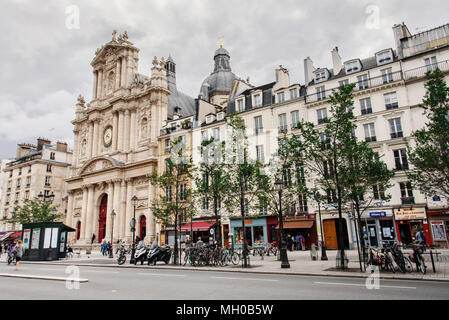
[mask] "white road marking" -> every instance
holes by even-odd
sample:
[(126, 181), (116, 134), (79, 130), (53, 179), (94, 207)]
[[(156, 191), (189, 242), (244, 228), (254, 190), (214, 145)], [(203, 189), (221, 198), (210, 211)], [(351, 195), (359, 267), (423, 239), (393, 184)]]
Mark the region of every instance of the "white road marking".
[[(353, 286), (366, 287), (366, 285), (364, 284), (359, 284), (341, 283), (322, 282), (314, 282), (315, 284), (330, 285), (334, 285), (349, 286)], [(416, 289), (416, 287), (412, 287), (396, 286), (380, 285), (380, 288), (389, 288), (408, 289)]]
[(167, 274), (161, 274), (145, 273), (135, 273), (141, 275), (157, 276), (162, 276), (181, 277), (185, 277), (185, 275), (181, 275)]
[(242, 280), (259, 281), (264, 281), (277, 282), (280, 280), (268, 279), (250, 278), (241, 278), (223, 277), (211, 277), (209, 278), (218, 279), (236, 280)]

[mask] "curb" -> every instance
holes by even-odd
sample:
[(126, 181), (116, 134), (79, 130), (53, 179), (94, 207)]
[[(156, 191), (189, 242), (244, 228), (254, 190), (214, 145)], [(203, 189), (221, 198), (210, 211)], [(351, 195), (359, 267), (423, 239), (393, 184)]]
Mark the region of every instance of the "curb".
[[(23, 262), (23, 264), (32, 264), (55, 265), (69, 266), (92, 267), (114, 268), (143, 269), (155, 270), (159, 269), (168, 270), (181, 270), (198, 271), (231, 272), (243, 273), (262, 274), (284, 275), (289, 276), (289, 275), (298, 276), (325, 276), (330, 277), (353, 278), (367, 279), (371, 276), (368, 274), (354, 274), (322, 273), (300, 272), (287, 272), (267, 271), (245, 270), (235, 269), (227, 270), (211, 268), (204, 269), (201, 267), (168, 267), (164, 265), (158, 266), (152, 266), (118, 265), (100, 264), (66, 263), (35, 262)], [(382, 275), (378, 279), (391, 280), (425, 281), (445, 282), (449, 282), (449, 278), (428, 278), (398, 277)]]
[(70, 281), (84, 283), (90, 281), (87, 279), (78, 278), (80, 279), (74, 279), (58, 277), (43, 276), (31, 275), (8, 274), (6, 274), (0, 273), (0, 277), (23, 278), (26, 279), (51, 280), (58, 281)]

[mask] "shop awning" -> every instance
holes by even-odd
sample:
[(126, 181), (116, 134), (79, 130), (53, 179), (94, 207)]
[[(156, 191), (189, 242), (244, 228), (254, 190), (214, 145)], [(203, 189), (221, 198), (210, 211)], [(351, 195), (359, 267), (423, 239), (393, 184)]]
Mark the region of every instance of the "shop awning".
[(10, 235), (9, 236), (8, 238), (14, 239), (18, 239), (21, 238), (22, 234), (21, 230), (20, 232), (15, 232)]
[(200, 221), (196, 221), (196, 222), (184, 224), (181, 228), (181, 232), (189, 232), (192, 230), (197, 232), (200, 231), (208, 231), (211, 227), (215, 225), (215, 220), (214, 222)]
[[(304, 221), (284, 221), (283, 224), (283, 228), (286, 229), (309, 229), (313, 226), (314, 222), (315, 221), (306, 220)], [(279, 229), (279, 225), (278, 226), (277, 224), (276, 229)]]
[(7, 238), (11, 233), (12, 235), (12, 232), (9, 232), (5, 233), (0, 233), (0, 241), (2, 241)]

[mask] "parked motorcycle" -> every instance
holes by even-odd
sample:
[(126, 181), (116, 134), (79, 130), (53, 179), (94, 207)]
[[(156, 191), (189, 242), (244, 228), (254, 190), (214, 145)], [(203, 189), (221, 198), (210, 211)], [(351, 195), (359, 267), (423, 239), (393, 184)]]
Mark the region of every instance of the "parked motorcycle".
[(170, 246), (162, 247), (158, 246), (157, 244), (153, 243), (148, 253), (147, 261), (148, 259), (148, 265), (152, 265), (150, 264), (156, 265), (157, 261), (162, 261), (166, 264), (168, 264), (170, 260), (171, 255), (171, 251)]
[(142, 265), (144, 263), (147, 258), (147, 256), (149, 249), (142, 243), (144, 242), (140, 242), (137, 247), (136, 250), (134, 257), (134, 261), (133, 261), (135, 265), (140, 261)]

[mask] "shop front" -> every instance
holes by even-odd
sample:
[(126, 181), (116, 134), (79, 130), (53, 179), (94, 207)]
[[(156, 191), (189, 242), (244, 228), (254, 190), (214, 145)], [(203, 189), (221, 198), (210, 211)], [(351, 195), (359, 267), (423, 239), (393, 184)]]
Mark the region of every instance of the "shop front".
[(449, 238), (449, 210), (429, 210), (428, 212), (430, 227), (432, 234), (433, 241), (435, 245), (439, 245), (442, 248), (449, 248), (448, 240)]
[(185, 242), (186, 236), (189, 235), (189, 236), (193, 235), (193, 242), (197, 242), (200, 237), (204, 243), (208, 243), (215, 240), (214, 232), (214, 228), (216, 221), (192, 221), (181, 226), (181, 238), (180, 236), (181, 242)]
[(234, 248), (239, 248), (243, 245), (244, 235), (244, 231), (246, 234), (247, 245), (254, 246), (252, 247), (265, 245), (268, 243), (267, 230), (267, 222), (265, 217), (261, 218), (257, 218), (249, 219), (245, 220), (245, 229), (243, 229), (242, 224), (242, 220), (238, 219), (230, 219), (230, 231), (233, 236), (234, 244)]
[(394, 243), (397, 237), (396, 236), (395, 227), (393, 217), (393, 209), (382, 209), (380, 210), (368, 210), (364, 212), (361, 216), (361, 221), (363, 234), (366, 245), (370, 247), (383, 247), (384, 244), (390, 244)]
[(397, 239), (401, 244), (408, 245), (414, 243), (417, 231), (423, 230), (424, 232), (426, 242), (427, 246), (432, 244), (432, 239), (428, 222), (427, 217), (426, 210), (424, 207), (410, 208), (404, 208), (394, 209), (394, 216), (396, 224), (396, 229)]
[[(290, 218), (284, 219), (283, 226), (285, 236), (291, 236), (295, 237), (301, 235), (305, 238), (305, 246), (308, 251), (313, 243), (318, 244), (318, 239), (315, 220), (314, 216), (311, 217), (298, 219)], [(279, 230), (279, 225), (275, 227)]]

